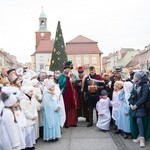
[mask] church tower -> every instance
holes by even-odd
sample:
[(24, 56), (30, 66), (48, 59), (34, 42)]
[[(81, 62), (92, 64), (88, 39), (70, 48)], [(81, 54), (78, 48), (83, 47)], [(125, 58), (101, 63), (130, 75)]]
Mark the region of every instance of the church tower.
[(51, 33), (52, 32), (48, 31), (47, 26), (47, 19), (45, 14), (43, 10), (43, 8), (42, 7), (42, 11), (39, 18), (39, 27), (38, 31), (35, 32), (35, 50), (34, 54), (31, 55), (32, 63), (32, 69), (33, 69), (38, 72), (41, 72), (39, 71), (43, 69), (45, 70), (49, 69), (49, 63), (51, 58), (51, 54), (53, 49), (53, 40), (51, 40)]
[(39, 18), (39, 28), (37, 32), (35, 32), (36, 34), (36, 50), (41, 40), (45, 40), (43, 41), (47, 40), (51, 40), (51, 34), (47, 29), (47, 19), (45, 14), (43, 10), (43, 9), (42, 7), (42, 11)]

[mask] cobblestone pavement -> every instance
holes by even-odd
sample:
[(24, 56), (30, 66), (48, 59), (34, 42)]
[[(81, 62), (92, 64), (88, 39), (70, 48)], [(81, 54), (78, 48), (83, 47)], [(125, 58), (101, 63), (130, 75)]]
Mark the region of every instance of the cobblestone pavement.
[[(139, 144), (134, 143), (133, 144), (132, 139), (123, 139), (121, 135), (115, 134), (114, 134), (111, 129), (109, 132), (104, 133), (101, 131), (94, 125), (91, 127), (86, 127), (87, 123), (83, 118), (80, 118), (79, 120), (78, 127), (71, 127), (67, 129), (65, 128), (62, 129), (62, 138), (58, 140), (60, 141), (54, 142), (45, 142), (41, 139), (39, 139), (36, 145), (36, 150), (140, 150)], [(150, 141), (146, 142), (146, 147), (141, 149), (144, 150), (150, 150)]]

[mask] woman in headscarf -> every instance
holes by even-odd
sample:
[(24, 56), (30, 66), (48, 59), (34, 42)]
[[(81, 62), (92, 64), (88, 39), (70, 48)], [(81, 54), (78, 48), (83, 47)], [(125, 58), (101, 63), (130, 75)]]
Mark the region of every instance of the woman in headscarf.
[(144, 139), (145, 133), (145, 129), (146, 129), (144, 125), (144, 117), (146, 116), (146, 112), (145, 103), (146, 102), (148, 97), (148, 93), (149, 87), (147, 83), (148, 83), (148, 78), (145, 73), (146, 72), (140, 71), (139, 71), (135, 73), (133, 77), (134, 87), (132, 92), (131, 93), (131, 98), (129, 100), (130, 105), (131, 109), (130, 121), (131, 123), (131, 132), (132, 134), (136, 139), (133, 140), (133, 142), (138, 143), (140, 143), (140, 147), (145, 147), (145, 137)]

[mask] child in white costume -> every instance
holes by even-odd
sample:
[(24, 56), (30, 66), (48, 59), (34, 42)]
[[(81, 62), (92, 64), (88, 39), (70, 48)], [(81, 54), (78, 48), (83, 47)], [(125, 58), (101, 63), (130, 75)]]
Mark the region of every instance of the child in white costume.
[(5, 93), (3, 93), (2, 92), (1, 97), (4, 102), (5, 108), (3, 110), (2, 116), (0, 124), (0, 149), (3, 150), (20, 150), (25, 148), (25, 139), (23, 134), (22, 129), (20, 125), (18, 119), (17, 121), (16, 110), (17, 112), (16, 107), (17, 109), (18, 105), (17, 99), (13, 94), (9, 95)]
[(117, 118), (117, 113), (121, 105), (121, 101), (119, 100), (119, 96), (120, 94), (123, 90), (123, 81), (116, 81), (114, 85), (114, 89), (113, 93), (112, 102), (111, 101), (112, 105), (112, 117), (115, 122)]
[(34, 80), (31, 80), (33, 88), (34, 94), (34, 95), (39, 102), (43, 101), (42, 100), (42, 92), (39, 86), (40, 84), (38, 80), (36, 79), (32, 79)]
[(32, 82), (34, 97), (34, 101), (35, 101), (38, 113), (38, 118), (36, 120), (36, 125), (35, 123), (36, 128), (35, 126), (36, 130), (36, 139), (38, 139), (40, 135), (39, 134), (39, 127), (42, 127), (43, 125), (43, 113), (41, 109), (42, 97), (42, 92), (39, 86), (40, 84), (38, 80), (36, 79), (32, 79), (31, 82)]
[(101, 93), (100, 99), (97, 103), (96, 105), (96, 109), (98, 112), (98, 121), (96, 125), (97, 127), (104, 131), (106, 131), (110, 129), (110, 124), (111, 118), (110, 111), (109, 106), (110, 108), (110, 100), (108, 96), (108, 94), (106, 90), (102, 90)]
[(17, 122), (22, 131), (23, 135), (24, 140), (26, 137), (26, 133), (27, 121), (25, 115), (21, 109), (20, 105), (20, 101), (19, 100), (16, 104), (15, 113), (14, 113), (16, 117)]
[(61, 137), (60, 122), (60, 109), (58, 101), (60, 101), (57, 98), (56, 94), (54, 92), (55, 88), (55, 84), (54, 82), (49, 80), (46, 84), (46, 87), (43, 95), (43, 99), (42, 104), (44, 112), (44, 130), (43, 130), (44, 132), (43, 137), (44, 135), (43, 139), (46, 141), (56, 141)]
[[(59, 85), (55, 83), (54, 79), (50, 78), (52, 79), (46, 79), (45, 78), (44, 83), (47, 84), (47, 82), (53, 82), (55, 84), (55, 88), (54, 92), (56, 96), (59, 101), (58, 100), (59, 106), (61, 108), (60, 111), (60, 126), (63, 127), (66, 120), (66, 115), (65, 111), (64, 100), (62, 95), (62, 91), (60, 90)], [(46, 91), (46, 87), (45, 85), (45, 89)]]
[(31, 86), (22, 86), (21, 89), (25, 95), (20, 100), (20, 104), (21, 108), (23, 111), (26, 117), (27, 121), (26, 136), (26, 148), (30, 148), (34, 147), (36, 137), (35, 136), (35, 126), (36, 120), (38, 116), (37, 110), (35, 102), (32, 97), (33, 95), (33, 87)]
[(133, 84), (129, 81), (125, 81), (124, 83), (123, 92), (124, 93), (120, 94), (121, 105), (118, 112), (116, 122), (117, 128), (122, 131), (123, 131), (123, 137), (126, 138), (131, 137), (129, 133), (131, 132), (130, 129), (130, 118), (129, 114), (130, 110), (129, 101), (128, 101), (130, 97), (132, 89), (133, 89)]
[(1, 119), (2, 111), (4, 107), (4, 104), (2, 100), (0, 98), (0, 121)]
[(58, 102), (61, 109), (60, 110), (60, 126), (63, 127), (66, 120), (66, 116), (64, 102), (62, 94), (62, 92), (61, 92), (58, 84), (56, 84), (55, 87), (55, 91), (53, 91), (57, 94), (56, 95), (59, 100)]
[[(0, 135), (2, 135), (1, 131), (1, 127), (2, 115), (4, 107), (4, 104), (2, 100), (0, 98)], [(2, 149), (2, 144), (0, 139), (0, 149)]]

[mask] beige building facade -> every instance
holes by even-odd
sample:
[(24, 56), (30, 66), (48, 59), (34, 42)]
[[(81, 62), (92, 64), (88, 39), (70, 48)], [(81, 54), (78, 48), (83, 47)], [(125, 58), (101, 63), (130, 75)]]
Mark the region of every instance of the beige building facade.
[(102, 63), (103, 69), (112, 69), (118, 67), (126, 68), (128, 64), (136, 55), (140, 53), (140, 50), (135, 50), (131, 48), (121, 48), (121, 49), (113, 53), (110, 53), (108, 56), (104, 57), (103, 56)]
[(10, 68), (17, 68), (22, 66), (17, 60), (15, 56), (14, 55), (10, 55), (10, 54), (6, 52), (1, 48), (0, 51), (0, 72), (4, 66), (5, 67), (12, 69)]
[(100, 73), (101, 69), (101, 57), (102, 53), (98, 47), (98, 42), (96, 42), (81, 35), (78, 36), (72, 40), (66, 43), (66, 52), (69, 60), (72, 60), (74, 68), (73, 70), (76, 74), (77, 70), (77, 67), (80, 66), (84, 66), (86, 74), (87, 73), (89, 73), (89, 70), (88, 70), (90, 66), (94, 66), (96, 68), (96, 72), (99, 73)]
[(127, 65), (127, 67), (133, 67), (137, 66), (139, 69), (144, 70), (148, 70), (150, 67), (150, 44), (143, 49), (145, 50), (140, 51), (140, 53), (133, 58)]
[[(102, 64), (101, 63), (101, 55), (102, 53), (98, 47), (98, 42), (96, 42), (81, 35), (78, 36), (72, 40), (66, 43), (66, 50), (65, 48), (68, 58), (68, 59), (73, 61), (74, 68), (73, 71), (77, 72), (76, 68), (81, 65), (85, 67), (85, 69), (88, 73), (88, 70), (89, 66), (95, 66), (97, 72), (100, 72)], [(45, 14), (42, 9), (42, 11), (39, 18), (39, 29), (36, 33), (35, 31), (35, 39), (36, 43), (35, 47), (35, 51), (31, 56), (31, 68), (36, 71), (38, 72), (43, 69), (45, 70), (49, 70), (49, 68), (51, 60), (51, 56), (53, 49), (54, 44), (54, 40), (51, 39), (51, 31), (50, 33), (47, 29), (47, 19)]]

